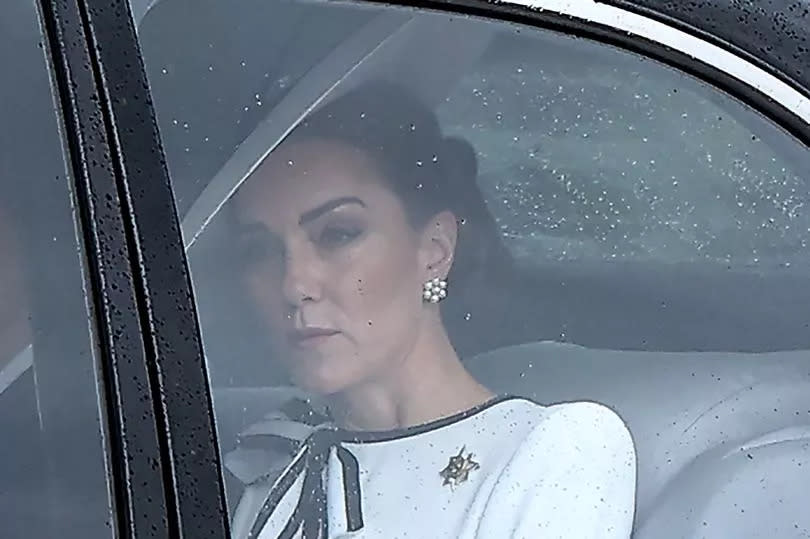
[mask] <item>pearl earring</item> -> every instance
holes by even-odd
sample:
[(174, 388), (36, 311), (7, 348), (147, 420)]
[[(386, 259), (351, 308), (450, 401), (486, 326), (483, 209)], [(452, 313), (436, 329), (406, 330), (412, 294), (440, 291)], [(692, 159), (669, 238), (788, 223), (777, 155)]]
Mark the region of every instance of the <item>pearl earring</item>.
[(424, 301), (435, 304), (447, 297), (447, 281), (441, 279), (437, 277), (426, 282), (423, 288), (423, 297)]

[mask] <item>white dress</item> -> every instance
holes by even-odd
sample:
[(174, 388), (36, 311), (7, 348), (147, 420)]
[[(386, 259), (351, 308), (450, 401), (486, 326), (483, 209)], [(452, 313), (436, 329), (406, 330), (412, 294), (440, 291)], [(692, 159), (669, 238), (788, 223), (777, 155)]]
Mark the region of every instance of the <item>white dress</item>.
[(635, 504), (636, 468), (634, 445), (624, 422), (610, 409), (592, 402), (572, 402), (546, 407), (520, 397), (499, 397), (474, 409), (418, 427), (386, 432), (352, 432), (329, 428), (316, 430), (304, 443), (293, 460), (272, 484), (257, 482), (248, 487), (236, 511), (233, 528), (234, 538), (277, 539), (281, 538), (436, 539), (510, 538), (627, 539), (632, 531)]

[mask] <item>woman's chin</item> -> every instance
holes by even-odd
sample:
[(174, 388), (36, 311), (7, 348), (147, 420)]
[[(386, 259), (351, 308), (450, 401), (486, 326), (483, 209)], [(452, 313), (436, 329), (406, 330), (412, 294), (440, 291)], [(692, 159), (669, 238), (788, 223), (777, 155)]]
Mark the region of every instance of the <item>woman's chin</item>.
[(294, 369), (291, 373), (293, 383), (302, 390), (322, 396), (327, 396), (342, 392), (351, 385), (350, 381), (345, 379), (345, 372), (336, 371), (332, 369), (317, 369), (303, 368), (299, 367)]

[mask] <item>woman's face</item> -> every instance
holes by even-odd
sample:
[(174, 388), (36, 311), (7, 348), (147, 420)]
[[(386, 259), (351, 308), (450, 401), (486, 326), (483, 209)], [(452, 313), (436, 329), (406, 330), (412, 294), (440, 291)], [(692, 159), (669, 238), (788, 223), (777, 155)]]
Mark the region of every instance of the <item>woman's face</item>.
[(249, 291), (268, 321), (280, 357), (299, 386), (323, 394), (333, 394), (393, 375), (397, 363), (409, 355), (425, 323), (438, 323), (435, 308), (422, 304), (422, 284), (431, 277), (447, 275), (456, 235), (442, 215), (419, 232), (412, 228), (400, 201), (382, 180), (370, 160), (360, 151), (337, 143), (313, 140), (293, 143), (274, 152), (238, 192), (235, 201), (241, 249), (249, 261), (246, 276)]

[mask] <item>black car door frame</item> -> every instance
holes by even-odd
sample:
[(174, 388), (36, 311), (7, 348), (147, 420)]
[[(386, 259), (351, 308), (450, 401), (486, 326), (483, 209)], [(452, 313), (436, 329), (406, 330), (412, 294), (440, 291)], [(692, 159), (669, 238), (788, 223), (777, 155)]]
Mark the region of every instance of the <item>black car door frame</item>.
[(119, 537), (224, 538), (228, 536), (227, 514), (209, 390), (195, 308), (168, 173), (163, 158), (146, 79), (127, 1), (40, 0), (39, 5), (56, 102), (62, 114), (62, 135), (71, 170), (78, 223), (85, 244), (88, 290), (94, 312), (109, 443), (109, 465)]
[[(88, 291), (93, 303), (109, 434), (111, 479), (115, 496), (118, 532), (120, 537), (228, 538), (227, 514), (208, 381), (189, 274), (171, 188), (128, 0), (38, 0), (53, 84), (62, 116), (62, 133), (71, 168), (79, 228), (85, 244)], [(609, 27), (593, 25), (549, 11), (532, 11), (523, 6), (485, 3), (475, 0), (423, 1), (398, 3), (482, 15), (585, 34), (661, 58), (714, 82), (764, 110), (806, 142), (809, 138), (807, 125), (747, 85), (729, 78), (718, 80), (718, 72), (679, 53)], [(806, 88), (808, 84), (788, 68), (760, 56), (760, 65), (777, 65), (770, 71)], [(674, 12), (657, 18), (683, 28), (698, 23)], [(647, 14), (646, 2), (607, 2)], [(762, 48), (742, 45), (736, 50), (750, 50)]]

